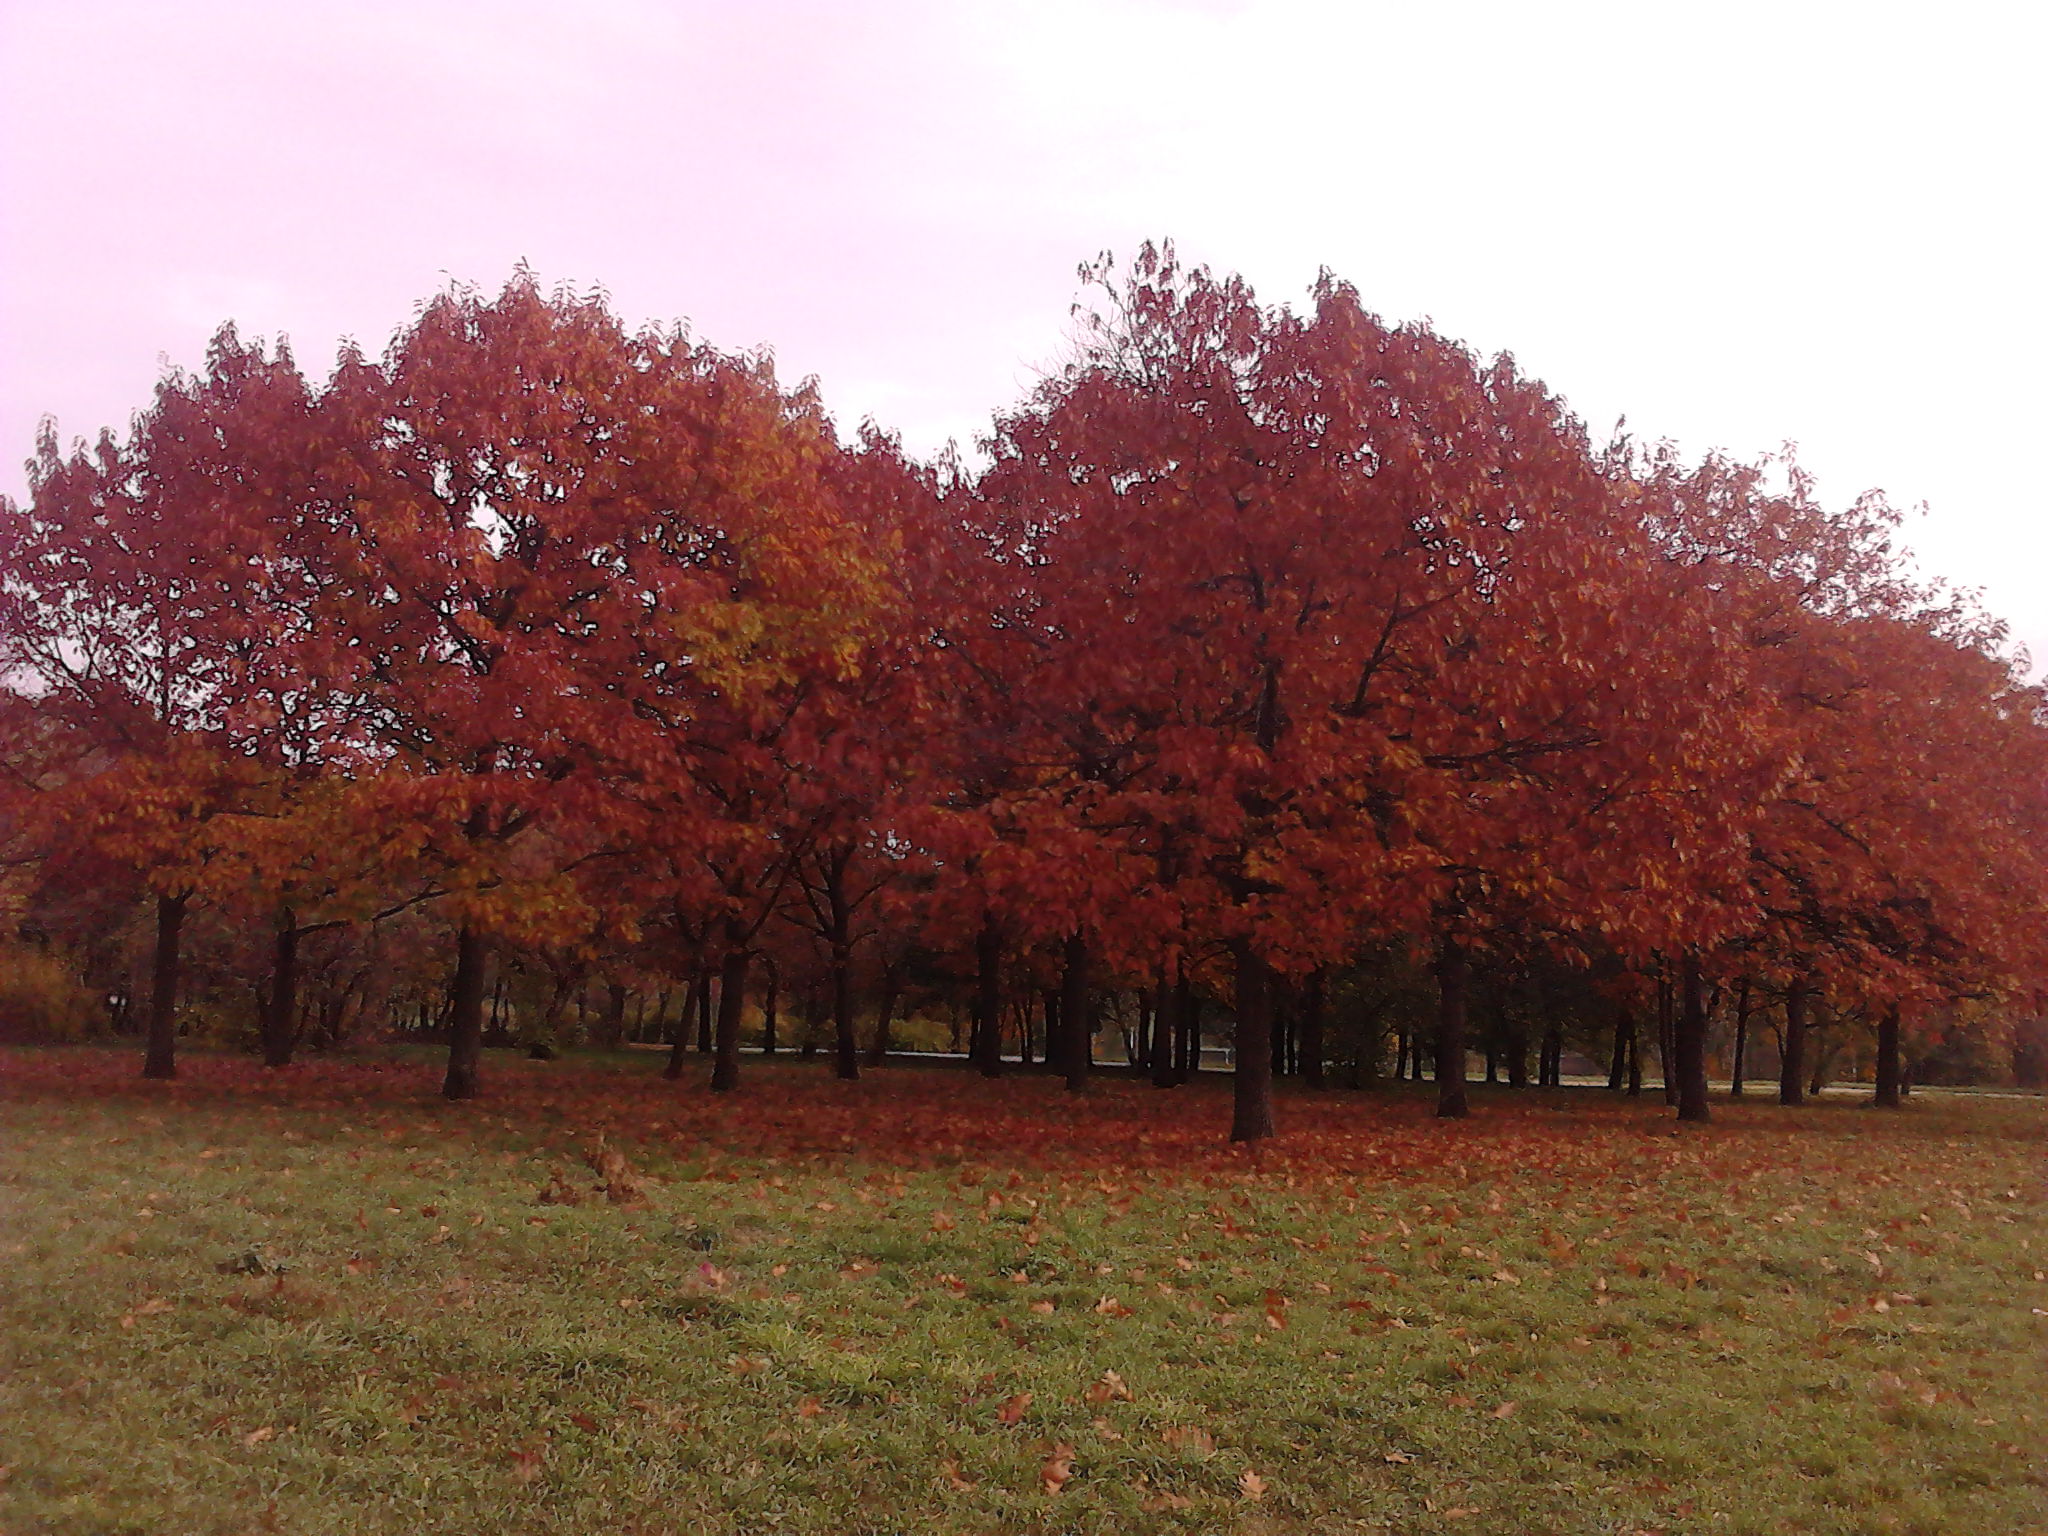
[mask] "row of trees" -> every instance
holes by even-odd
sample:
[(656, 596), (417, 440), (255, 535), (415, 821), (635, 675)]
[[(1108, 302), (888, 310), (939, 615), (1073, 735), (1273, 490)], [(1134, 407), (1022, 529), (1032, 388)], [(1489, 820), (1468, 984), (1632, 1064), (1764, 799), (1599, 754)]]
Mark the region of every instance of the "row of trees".
[(1592, 441), (1541, 385), (1416, 326), (1388, 327), (1327, 275), (1303, 311), (1260, 305), (1240, 281), (1180, 267), (1169, 248), (1091, 270), (1073, 359), (992, 426), (985, 469), (915, 462), (873, 427), (843, 445), (810, 391), (779, 388), (768, 361), (617, 323), (600, 298), (544, 293), (523, 273), (498, 296), (443, 293), (374, 361), (348, 349), (324, 384), (224, 329), (199, 375), (171, 375), (128, 435), (66, 452), (45, 432), (25, 505), (0, 508), (0, 814), (32, 930), (153, 904), (146, 1073), (172, 1073), (182, 940), (195, 911), (266, 935), (262, 1033), (270, 1060), (290, 1057), (301, 945), (333, 931), (446, 933), (447, 1094), (475, 1094), (493, 956), (556, 978), (554, 1017), (591, 982), (705, 978), (714, 1089), (736, 1086), (758, 959), (806, 935), (841, 1074), (856, 1074), (860, 967), (958, 996), (975, 1064), (999, 1073), (1017, 997), (1050, 995), (1043, 1053), (1079, 1087), (1106, 990), (1139, 1000), (1147, 1039), (1186, 1040), (1204, 996), (1230, 1012), (1239, 1139), (1272, 1134), (1272, 1064), (1322, 1063), (1325, 1000), (1425, 973), (1442, 1113), (1463, 1115), (1469, 981), (1567, 976), (1577, 1029), (1667, 1009), (1679, 1113), (1705, 1118), (1709, 1002), (1779, 997), (1788, 1058), (1814, 996), (1878, 1023), (1880, 1091), (1897, 1094), (1900, 1030), (1961, 998), (2030, 1004), (2048, 966), (2036, 915), (2048, 859), (2048, 730), (1991, 624), (1901, 575), (1881, 500), (1828, 512), (1796, 468)]

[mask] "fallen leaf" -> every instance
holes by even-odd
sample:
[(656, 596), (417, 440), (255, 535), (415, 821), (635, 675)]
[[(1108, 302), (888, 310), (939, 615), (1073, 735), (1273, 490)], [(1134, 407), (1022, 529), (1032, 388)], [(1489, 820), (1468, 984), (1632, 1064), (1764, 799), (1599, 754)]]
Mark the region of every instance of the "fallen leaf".
[(1106, 1370), (1101, 1377), (1087, 1389), (1085, 1395), (1089, 1402), (1104, 1403), (1112, 1401), (1134, 1401), (1133, 1396), (1125, 1380), (1115, 1370)]
[(822, 1404), (816, 1396), (807, 1395), (798, 1401), (797, 1410), (799, 1417), (806, 1419), (817, 1417), (823, 1412)]
[(1502, 1403), (1493, 1411), (1491, 1416), (1497, 1419), (1505, 1419), (1514, 1415), (1519, 1407), (1516, 1401), (1510, 1400)]
[(998, 1418), (1001, 1423), (1012, 1426), (1020, 1422), (1024, 1414), (1034, 1400), (1034, 1394), (1028, 1391), (1015, 1394), (1004, 1402), (998, 1410)]
[(252, 1448), (274, 1438), (275, 1432), (274, 1427), (264, 1426), (251, 1431), (243, 1436), (243, 1444), (247, 1447)]
[(1238, 1483), (1242, 1495), (1246, 1500), (1256, 1501), (1262, 1499), (1267, 1490), (1268, 1484), (1255, 1470), (1247, 1469), (1239, 1476)]
[(958, 1461), (952, 1458), (946, 1458), (940, 1462), (940, 1480), (954, 1492), (972, 1492), (978, 1484), (963, 1477)]
[(1040, 1480), (1042, 1488), (1049, 1494), (1059, 1494), (1074, 1475), (1073, 1468), (1074, 1446), (1062, 1442), (1054, 1445), (1040, 1469)]

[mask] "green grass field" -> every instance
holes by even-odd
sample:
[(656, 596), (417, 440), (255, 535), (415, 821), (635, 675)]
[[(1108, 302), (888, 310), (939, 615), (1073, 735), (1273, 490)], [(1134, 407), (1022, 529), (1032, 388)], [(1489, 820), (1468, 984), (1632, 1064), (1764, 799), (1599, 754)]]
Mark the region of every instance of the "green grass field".
[[(1660, 1106), (1584, 1091), (1477, 1095), (1474, 1121), (1443, 1125), (1401, 1092), (1283, 1098), (1283, 1140), (1255, 1154), (1225, 1148), (1227, 1082), (1167, 1092), (1109, 1080), (1077, 1099), (1037, 1076), (988, 1085), (958, 1071), (890, 1069), (842, 1086), (814, 1067), (755, 1067), (737, 1099), (656, 1080), (654, 1063), (490, 1061), (486, 1099), (447, 1106), (419, 1063), (311, 1065), (273, 1076), (240, 1061), (192, 1059), (176, 1085), (142, 1085), (128, 1056), (78, 1050), (0, 1056), (0, 1533), (752, 1533), (1303, 1532), (1632, 1533), (1900, 1532), (1976, 1536), (2048, 1531), (2048, 1107), (2037, 1101), (1926, 1101), (1894, 1116), (1848, 1106), (1717, 1105), (1715, 1125), (1679, 1136)], [(586, 1160), (600, 1142), (629, 1161), (608, 1200)]]

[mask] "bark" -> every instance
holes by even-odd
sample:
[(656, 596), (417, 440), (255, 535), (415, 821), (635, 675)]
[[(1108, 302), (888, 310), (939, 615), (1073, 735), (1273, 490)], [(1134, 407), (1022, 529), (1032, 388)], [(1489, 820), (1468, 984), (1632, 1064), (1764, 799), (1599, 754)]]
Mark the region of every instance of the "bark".
[(891, 1024), (901, 985), (900, 970), (895, 966), (884, 967), (882, 984), (873, 1033), (867, 1059), (868, 1065), (878, 1067), (885, 1064), (891, 1041)]
[(1675, 1024), (1674, 1053), (1677, 1075), (1677, 1117), (1682, 1122), (1704, 1123), (1710, 1119), (1705, 1055), (1707, 1019), (1701, 975), (1696, 957), (1688, 952), (1681, 963), (1680, 1004)]
[(1179, 1075), (1181, 1081), (1188, 1081), (1202, 1070), (1203, 1025), (1202, 1020), (1203, 998), (1193, 990), (1191, 982), (1184, 974), (1179, 984), (1179, 997), (1176, 1004), (1177, 1017), (1176, 1026), (1180, 1060)]
[(1745, 978), (1738, 984), (1735, 1027), (1731, 1056), (1731, 1073), (1730, 1098), (1744, 1097), (1746, 1059), (1751, 998), (1749, 980)]
[(1162, 985), (1154, 1019), (1154, 1038), (1150, 1078), (1154, 1087), (1167, 1088), (1178, 1086), (1185, 1078), (1183, 1065), (1187, 1016), (1191, 991), (1185, 972), (1176, 964), (1174, 981)]
[(266, 1067), (283, 1068), (291, 1063), (297, 1035), (294, 1025), (298, 1006), (297, 955), (300, 932), (291, 908), (280, 911), (275, 931), (271, 987), (265, 1002), (261, 1025), (263, 1056)]
[(835, 1050), (835, 1074), (841, 1080), (857, 1080), (859, 1076), (859, 1055), (851, 973), (851, 946), (842, 929), (833, 939), (831, 947), (831, 984)]
[(1669, 980), (1661, 980), (1658, 986), (1658, 1057), (1663, 1096), (1667, 1105), (1676, 1106), (1679, 1101), (1679, 1087), (1676, 1069), (1675, 1050), (1676, 1021), (1675, 992)]
[(976, 938), (976, 985), (974, 1018), (970, 1038), (970, 1059), (981, 1075), (989, 1079), (1002, 1074), (1002, 1004), (1001, 967), (1004, 944), (1001, 930), (992, 922), (985, 921)]
[(1794, 981), (1787, 991), (1780, 1068), (1779, 1101), (1783, 1106), (1804, 1104), (1804, 1060), (1809, 992), (1807, 982)]
[(1059, 1003), (1060, 1026), (1056, 1064), (1064, 1076), (1067, 1089), (1074, 1092), (1085, 1091), (1088, 1082), (1093, 1025), (1089, 982), (1092, 958), (1087, 940), (1078, 933), (1066, 939)]
[(1235, 988), (1236, 1029), (1232, 1142), (1268, 1139), (1275, 1134), (1272, 1092), (1272, 992), (1270, 971), (1264, 958), (1253, 950), (1249, 942), (1240, 940), (1233, 945), (1236, 971)]
[(692, 996), (696, 1023), (696, 1051), (702, 1055), (713, 1051), (713, 1006), (710, 971), (703, 971), (694, 979)]
[(731, 1092), (739, 1086), (739, 1054), (749, 956), (744, 948), (735, 946), (727, 951), (721, 963), (714, 1060), (710, 1086), (712, 1092)]
[(158, 895), (152, 990), (143, 1078), (168, 1081), (176, 1076), (175, 1051), (177, 994), (180, 977), (180, 941), (189, 898)]
[(614, 1050), (620, 1049), (625, 1037), (625, 1012), (628, 990), (621, 983), (613, 982), (607, 984), (605, 1009), (599, 1029), (597, 1043), (601, 1049)]
[(1307, 1089), (1320, 1090), (1326, 1086), (1325, 1061), (1325, 1037), (1327, 1002), (1327, 977), (1324, 969), (1319, 967), (1310, 973), (1302, 989), (1299, 1017), (1299, 1050), (1298, 1069)]
[(1895, 1109), (1901, 1108), (1901, 1015), (1899, 1005), (1894, 1003), (1885, 1010), (1878, 1024), (1875, 1093), (1873, 1103), (1876, 1107)]
[(1437, 1118), (1463, 1118), (1469, 1115), (1465, 1079), (1466, 1066), (1467, 958), (1463, 947), (1454, 936), (1445, 935), (1440, 943), (1436, 969), (1439, 997), (1436, 1055), (1438, 1091)]
[(1607, 1088), (1614, 1092), (1621, 1092), (1626, 1085), (1629, 1052), (1629, 1037), (1632, 1031), (1631, 1015), (1625, 1007), (1617, 1007), (1614, 1020), (1613, 1041)]
[(487, 952), (484, 937), (465, 924), (458, 932), (456, 969), (451, 987), (448, 1061), (442, 1095), (451, 1100), (465, 1100), (477, 1097), (483, 1034)]
[(700, 1017), (709, 986), (708, 972), (694, 971), (685, 991), (682, 1008), (668, 1035), (670, 1051), (663, 1075), (669, 1081), (679, 1081), (686, 1073), (687, 1053), (692, 1021)]
[(779, 967), (771, 957), (767, 963), (768, 973), (763, 1005), (762, 1052), (763, 1056), (772, 1056), (777, 1051), (777, 1037), (779, 990)]

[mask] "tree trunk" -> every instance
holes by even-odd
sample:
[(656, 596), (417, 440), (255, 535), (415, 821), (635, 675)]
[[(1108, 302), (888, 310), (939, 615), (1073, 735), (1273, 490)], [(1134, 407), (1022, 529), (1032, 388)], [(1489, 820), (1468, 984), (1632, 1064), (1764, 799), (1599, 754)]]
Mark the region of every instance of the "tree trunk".
[(1172, 983), (1162, 983), (1154, 1016), (1154, 1035), (1150, 1076), (1153, 1086), (1163, 1088), (1177, 1087), (1184, 1079), (1185, 1038), (1187, 1013), (1191, 989), (1184, 970), (1177, 962)]
[(1235, 1000), (1236, 1022), (1233, 1120), (1230, 1139), (1235, 1142), (1267, 1139), (1275, 1134), (1272, 1092), (1272, 991), (1269, 967), (1247, 940), (1233, 943), (1235, 966)]
[(835, 1049), (835, 1071), (838, 1079), (857, 1080), (859, 1076), (859, 1054), (852, 987), (850, 943), (842, 930), (833, 937), (831, 947), (831, 983)]
[(1899, 1005), (1895, 1002), (1885, 1010), (1878, 1023), (1875, 1095), (1873, 1101), (1875, 1107), (1897, 1109), (1901, 1107), (1901, 1015)]
[(1467, 957), (1457, 938), (1447, 935), (1441, 940), (1436, 968), (1439, 996), (1436, 1054), (1438, 1093), (1437, 1118), (1463, 1118), (1469, 1115), (1465, 1083), (1466, 1067)]
[(763, 1016), (762, 1055), (773, 1056), (777, 1049), (778, 1003), (779, 999), (779, 965), (770, 956), (767, 961), (767, 978), (763, 1006)]
[(1804, 1103), (1804, 1059), (1809, 991), (1807, 983), (1802, 980), (1793, 982), (1788, 990), (1785, 1002), (1785, 1018), (1781, 1051), (1779, 1098), (1781, 1105), (1797, 1106)]
[(606, 991), (606, 1005), (596, 1042), (602, 1050), (618, 1050), (625, 1040), (625, 1012), (628, 990), (621, 983), (609, 982)]
[(180, 976), (180, 941), (189, 898), (158, 895), (152, 992), (143, 1078), (157, 1080), (171, 1080), (176, 1076), (175, 1051), (177, 994)]
[(696, 969), (687, 984), (680, 1013), (668, 1032), (669, 1057), (662, 1074), (666, 1080), (679, 1081), (685, 1074), (692, 1023), (700, 1017), (709, 986), (708, 973)]
[(1326, 1086), (1325, 1069), (1325, 1031), (1327, 996), (1327, 979), (1325, 970), (1318, 966), (1307, 978), (1301, 994), (1299, 1018), (1299, 1048), (1298, 1069), (1307, 1089), (1320, 1090)]
[(479, 1089), (479, 1069), (482, 1049), (487, 951), (483, 937), (466, 924), (458, 931), (456, 968), (451, 988), (448, 1059), (442, 1095), (451, 1100), (467, 1100), (477, 1096)]
[(885, 1064), (891, 1041), (891, 1023), (901, 984), (899, 966), (886, 966), (883, 972), (882, 983), (873, 1033), (867, 1059), (868, 1065), (878, 1067)]
[(976, 937), (976, 985), (974, 1015), (970, 1037), (970, 1059), (983, 1078), (995, 1078), (1003, 1073), (1001, 964), (1004, 945), (1002, 931), (995, 923), (985, 920)]
[(1730, 1098), (1744, 1097), (1746, 1059), (1751, 996), (1749, 980), (1745, 977), (1738, 983), (1735, 1027), (1731, 1055), (1731, 1071)]
[(1675, 1107), (1679, 1101), (1679, 1087), (1675, 1061), (1676, 1008), (1675, 989), (1667, 978), (1658, 983), (1657, 1002), (1659, 1067), (1663, 1096), (1667, 1105)]
[(1091, 955), (1086, 938), (1077, 933), (1066, 939), (1059, 1003), (1060, 1026), (1056, 1065), (1064, 1076), (1067, 1089), (1073, 1092), (1085, 1091), (1088, 1083), (1093, 1028), (1090, 985)]
[(1626, 1006), (1617, 1006), (1614, 1021), (1612, 1050), (1607, 1087), (1609, 1091), (1620, 1092), (1626, 1086), (1629, 1054), (1629, 1037), (1632, 1032), (1632, 1016)]
[(739, 1054), (749, 957), (745, 948), (736, 946), (728, 949), (721, 962), (714, 1059), (710, 1087), (713, 1092), (731, 1092), (739, 1085)]
[(714, 1050), (713, 1025), (714, 1013), (711, 989), (711, 973), (707, 970), (699, 973), (692, 983), (691, 999), (694, 1006), (697, 1053), (708, 1054)]
[(1707, 1021), (1702, 982), (1697, 957), (1688, 952), (1681, 962), (1681, 996), (1673, 1044), (1677, 1078), (1677, 1116), (1680, 1121), (1703, 1123), (1710, 1119), (1705, 1056)]
[(279, 913), (275, 931), (271, 989), (265, 1001), (261, 1026), (263, 1057), (266, 1067), (283, 1068), (291, 1063), (296, 1039), (294, 1024), (298, 1002), (297, 975), (297, 951), (300, 934), (292, 909), (286, 908)]

